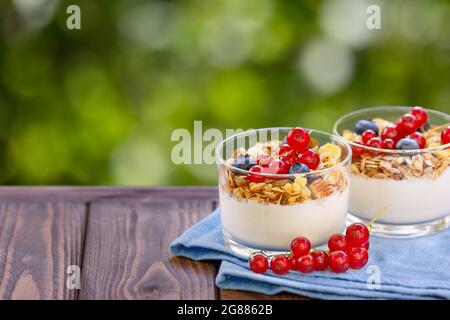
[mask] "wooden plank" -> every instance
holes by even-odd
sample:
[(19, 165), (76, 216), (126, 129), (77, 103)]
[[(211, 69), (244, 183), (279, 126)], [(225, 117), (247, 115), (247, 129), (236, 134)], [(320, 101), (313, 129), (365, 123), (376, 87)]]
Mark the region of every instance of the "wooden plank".
[(156, 198), (170, 200), (175, 198), (180, 200), (194, 198), (200, 200), (205, 200), (215, 201), (218, 197), (217, 187), (0, 187), (0, 201), (17, 202), (56, 201), (86, 202), (103, 200), (132, 199), (138, 199), (143, 200)]
[(213, 299), (217, 297), (217, 290), (213, 284), (217, 269), (214, 262), (195, 262), (188, 259), (170, 257), (169, 246), (174, 239), (190, 226), (208, 214), (213, 206), (213, 202), (193, 199), (186, 200), (173, 197), (170, 201), (155, 198), (144, 201), (107, 201), (95, 202), (90, 205), (82, 277), (81, 299)]
[(69, 265), (81, 265), (83, 234), (85, 222), (85, 205), (77, 203), (31, 203), (21, 204), (0, 202), (0, 299), (74, 299), (77, 295), (77, 290), (68, 290), (66, 286), (66, 270)]

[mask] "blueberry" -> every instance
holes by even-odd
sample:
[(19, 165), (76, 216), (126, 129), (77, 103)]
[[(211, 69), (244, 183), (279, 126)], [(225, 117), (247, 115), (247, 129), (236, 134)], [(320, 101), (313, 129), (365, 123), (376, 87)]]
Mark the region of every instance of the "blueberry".
[(397, 142), (396, 149), (399, 150), (415, 150), (419, 149), (419, 146), (415, 140), (410, 138), (403, 138)]
[(430, 129), (430, 125), (429, 122), (426, 122), (422, 127), (417, 129), (418, 132), (421, 132), (423, 128), (424, 131), (428, 131)]
[(256, 162), (248, 155), (240, 155), (233, 161), (232, 166), (240, 169), (247, 170), (248, 170), (255, 165), (256, 165)]
[(298, 162), (297, 162), (293, 164), (289, 170), (289, 174), (298, 174), (310, 172), (310, 170), (308, 166), (302, 163)]
[(373, 130), (378, 136), (379, 132), (377, 125), (372, 121), (370, 120), (360, 120), (356, 123), (355, 128), (355, 132), (360, 135), (362, 135), (363, 132), (367, 130)]

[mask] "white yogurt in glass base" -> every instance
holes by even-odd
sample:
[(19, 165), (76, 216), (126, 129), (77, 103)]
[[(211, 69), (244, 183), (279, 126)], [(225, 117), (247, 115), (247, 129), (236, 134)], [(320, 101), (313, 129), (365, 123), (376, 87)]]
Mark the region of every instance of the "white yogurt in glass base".
[(344, 192), (335, 194), (323, 199), (311, 200), (299, 204), (287, 205), (260, 203), (254, 200), (238, 200), (220, 190), (221, 223), (226, 235), (231, 235), (234, 242), (241, 243), (248, 247), (276, 251), (289, 251), (291, 240), (300, 235), (307, 237), (314, 247), (326, 243), (330, 236), (335, 233), (341, 233), (344, 229), (348, 206), (348, 187)]

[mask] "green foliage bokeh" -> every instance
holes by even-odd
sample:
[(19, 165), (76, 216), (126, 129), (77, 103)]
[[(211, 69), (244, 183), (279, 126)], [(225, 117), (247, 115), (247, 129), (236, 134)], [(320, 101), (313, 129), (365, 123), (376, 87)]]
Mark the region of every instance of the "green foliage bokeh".
[[(450, 2), (438, 0), (367, 1), (363, 0), (290, 1), (274, 0), (188, 0), (184, 1), (104, 0), (64, 1), (60, 0), (0, 1), (0, 183), (6, 185), (64, 184), (83, 185), (123, 184), (172, 185), (206, 185), (216, 183), (214, 165), (174, 165), (171, 159), (171, 133), (178, 128), (193, 129), (194, 120), (201, 120), (204, 128), (250, 128), (298, 125), (330, 131), (333, 123), (339, 116), (357, 108), (379, 105), (420, 105), (450, 113)], [(382, 30), (369, 30), (358, 17), (368, 15), (362, 10), (372, 3), (381, 7)], [(81, 9), (81, 30), (68, 30), (66, 7), (76, 3)]]

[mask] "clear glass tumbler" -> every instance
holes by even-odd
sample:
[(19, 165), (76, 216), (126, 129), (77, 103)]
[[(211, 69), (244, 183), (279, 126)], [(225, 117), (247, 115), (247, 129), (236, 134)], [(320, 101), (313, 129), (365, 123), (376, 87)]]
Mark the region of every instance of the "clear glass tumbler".
[[(231, 136), (222, 142), (216, 149), (221, 219), (224, 241), (235, 252), (245, 257), (255, 250), (262, 250), (270, 252), (284, 252), (289, 250), (292, 239), (298, 236), (306, 236), (316, 246), (326, 243), (331, 234), (344, 231), (348, 208), (349, 186), (349, 168), (351, 160), (351, 150), (345, 139), (323, 132), (309, 129), (311, 138), (319, 145), (332, 144), (339, 147), (338, 161), (328, 167), (302, 174), (274, 174), (254, 173), (232, 166), (233, 159), (240, 155), (246, 154), (254, 158), (262, 146), (268, 154), (274, 154), (291, 128), (270, 128), (249, 131)], [(256, 182), (249, 182), (249, 174), (254, 175), (251, 180)]]
[[(423, 133), (427, 139), (427, 148), (418, 150), (390, 150), (367, 147), (351, 141), (349, 142), (354, 152), (351, 169), (350, 182), (349, 223), (358, 222), (366, 223), (372, 219), (376, 213), (385, 208), (386, 210), (373, 225), (371, 233), (379, 236), (401, 238), (409, 238), (431, 234), (442, 231), (450, 226), (450, 148), (450, 144), (440, 145), (440, 130), (450, 123), (450, 116), (441, 112), (428, 109), (428, 121), (432, 129)], [(380, 130), (384, 126), (395, 122), (398, 118), (409, 111), (412, 107), (374, 107), (359, 110), (346, 115), (336, 122), (333, 130), (335, 134), (351, 139), (348, 129), (354, 130), (357, 120), (375, 120)]]

